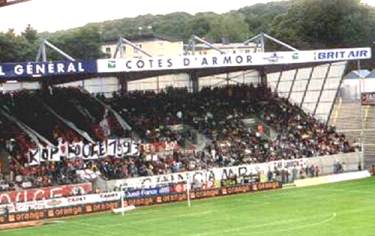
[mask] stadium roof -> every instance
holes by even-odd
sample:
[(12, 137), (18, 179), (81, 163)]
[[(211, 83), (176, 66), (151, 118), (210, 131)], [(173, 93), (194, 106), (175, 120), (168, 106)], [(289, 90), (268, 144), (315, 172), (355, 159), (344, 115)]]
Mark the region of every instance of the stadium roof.
[(375, 69), (373, 70), (372, 71), (372, 72), (367, 75), (366, 78), (375, 78)]
[(354, 70), (356, 71), (352, 71), (344, 77), (346, 78), (344, 79), (354, 79), (363, 78), (367, 77), (370, 73), (370, 71), (366, 70)]
[[(145, 34), (140, 34), (124, 36), (125, 39), (135, 42), (142, 42), (160, 40), (174, 42), (183, 41), (176, 38), (165, 36), (157, 35), (153, 33), (143, 33)], [(107, 44), (110, 43), (116, 44), (118, 42), (118, 38), (110, 38), (112, 39), (107, 39), (103, 41)]]
[(23, 2), (29, 1), (31, 0), (0, 0), (0, 7), (4, 7), (6, 6), (15, 4)]

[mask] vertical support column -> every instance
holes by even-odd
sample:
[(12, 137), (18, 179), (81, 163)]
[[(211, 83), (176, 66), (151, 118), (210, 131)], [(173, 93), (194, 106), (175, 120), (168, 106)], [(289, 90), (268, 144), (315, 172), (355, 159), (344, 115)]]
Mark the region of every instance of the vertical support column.
[(48, 92), (50, 91), (48, 91), (50, 84), (48, 79), (44, 78), (42, 78), (39, 83), (40, 83), (40, 87), (42, 91), (43, 92), (49, 93)]
[(158, 94), (160, 91), (160, 79), (158, 75), (156, 78), (156, 88)]
[(47, 62), (47, 56), (45, 43), (43, 43), (42, 48), (42, 58), (43, 62)]
[(298, 75), (298, 69), (296, 69), (295, 74), (293, 78), (293, 80), (289, 90), (288, 97), (288, 101), (290, 99), (294, 86), (296, 79)]
[(125, 73), (123, 73), (117, 76), (117, 78), (120, 86), (119, 91), (122, 96), (123, 95), (127, 93), (128, 91), (128, 82), (126, 78)]
[(275, 92), (278, 93), (278, 90), (280, 83), (282, 77), (283, 71), (281, 71), (278, 78), (275, 89)]
[(323, 94), (324, 89), (327, 79), (328, 76), (330, 71), (331, 66), (331, 62), (328, 66), (323, 82), (319, 93), (318, 99), (316, 103), (316, 105), (314, 109), (313, 115), (315, 116), (316, 114), (316, 112), (320, 102), (322, 94)]
[(261, 34), (260, 32), (260, 40), (261, 48), (262, 52), (265, 52), (265, 39), (263, 31)]
[(312, 69), (309, 76), (308, 83), (307, 81), (306, 85), (302, 99), (300, 104), (300, 108), (302, 109), (303, 103), (304, 103), (307, 92), (308, 89), (311, 81), (312, 77), (315, 67), (312, 67)]
[(260, 71), (259, 69), (260, 80), (261, 79), (260, 81), (262, 86), (267, 86), (267, 73), (266, 75), (265, 71), (263, 67)]
[(199, 77), (197, 75), (196, 71), (193, 71), (189, 73), (189, 77), (192, 87), (192, 92), (195, 93), (199, 92)]

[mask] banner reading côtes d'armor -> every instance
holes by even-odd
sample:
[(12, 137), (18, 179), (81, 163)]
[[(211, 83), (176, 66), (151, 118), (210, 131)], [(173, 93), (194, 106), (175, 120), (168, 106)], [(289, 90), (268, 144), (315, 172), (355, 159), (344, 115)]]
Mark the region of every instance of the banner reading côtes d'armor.
[(45, 162), (49, 161), (53, 162), (57, 162), (61, 160), (61, 157), (65, 157), (69, 159), (77, 158), (81, 158), (85, 160), (89, 160), (103, 158), (110, 156), (121, 158), (124, 156), (133, 156), (139, 154), (139, 144), (130, 139), (109, 139), (102, 142), (90, 143), (86, 143), (81, 142), (75, 143), (61, 143), (56, 147), (45, 147), (41, 146), (36, 149), (30, 149), (28, 155), (29, 162), (27, 163), (30, 165), (37, 165), (41, 162)]
[(40, 77), (61, 75), (76, 74), (97, 73), (96, 63), (95, 59), (91, 61), (62, 61), (40, 62), (33, 62), (11, 63), (6, 63), (0, 64), (0, 78), (15, 78)]
[(203, 68), (225, 67), (261, 65), (293, 64), (322, 62), (369, 59), (371, 58), (371, 48), (345, 48), (343, 49), (336, 49), (297, 51), (269, 52), (260, 53), (262, 52), (242, 54), (225, 54), (215, 55), (193, 56), (167, 57), (152, 57), (140, 59), (133, 58), (109, 59), (103, 59), (97, 60), (97, 65), (98, 73), (125, 72), (141, 71), (164, 70), (192, 69)]
[(197, 181), (207, 183), (209, 182), (214, 183), (217, 181), (225, 180), (234, 176), (241, 177), (253, 175), (262, 172), (266, 174), (269, 169), (274, 170), (275, 167), (280, 170), (284, 168), (289, 169), (295, 167), (299, 169), (307, 164), (307, 158), (301, 158), (303, 159), (285, 160), (274, 161), (266, 163), (252, 164), (219, 168), (214, 168), (206, 170), (201, 170), (186, 172), (174, 173), (163, 175), (158, 175), (154, 176), (133, 178), (108, 181), (107, 184), (110, 190), (116, 187), (125, 189), (128, 188), (140, 189), (145, 188), (153, 188), (158, 187), (172, 183), (178, 183), (186, 181), (188, 176), (189, 176), (191, 182)]

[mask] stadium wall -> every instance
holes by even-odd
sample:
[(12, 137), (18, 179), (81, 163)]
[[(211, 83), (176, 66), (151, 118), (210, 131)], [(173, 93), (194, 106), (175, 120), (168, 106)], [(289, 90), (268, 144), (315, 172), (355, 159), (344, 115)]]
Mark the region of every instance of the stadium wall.
[(333, 183), (351, 180), (361, 179), (366, 178), (371, 176), (369, 172), (370, 171), (365, 170), (365, 171), (352, 172), (333, 175), (323, 176), (321, 177), (304, 179), (296, 180), (295, 183), (296, 187), (303, 187), (317, 185), (324, 184)]
[[(0, 215), (0, 225), (3, 225), (11, 223), (18, 223), (30, 221), (38, 221), (53, 218), (57, 218), (107, 211), (121, 207), (118, 197), (118, 193), (113, 192), (111, 193), (78, 196), (69, 198), (59, 199), (53, 199), (45, 204), (49, 204), (52, 200), (55, 204), (60, 204), (60, 202), (70, 202), (70, 205), (62, 207), (56, 205), (53, 207), (50, 205), (39, 205), (40, 209), (35, 209), (22, 212), (18, 212)], [(266, 183), (255, 183), (226, 187), (202, 190), (192, 190), (190, 193), (190, 199), (198, 199), (242, 193), (251, 192), (263, 191), (267, 190), (278, 189), (282, 187), (281, 183), (277, 182), (270, 182)], [(167, 194), (159, 195), (141, 196), (136, 198), (124, 199), (124, 206), (132, 205), (137, 206), (144, 206), (181, 201), (187, 201), (187, 193), (184, 191), (171, 191)], [(89, 196), (92, 196), (102, 201), (94, 203), (90, 202)], [(177, 188), (171, 187), (172, 190)], [(117, 201), (113, 199), (117, 197)]]
[(363, 163), (361, 152), (350, 153), (342, 154), (318, 157), (289, 160), (282, 160), (265, 163), (254, 164), (211, 169), (177, 173), (173, 173), (165, 175), (160, 175), (145, 177), (132, 178), (107, 181), (107, 187), (102, 191), (113, 191), (114, 189), (125, 188), (133, 188), (137, 189), (144, 188), (149, 188), (161, 186), (172, 183), (177, 183), (187, 181), (188, 175), (192, 182), (197, 181), (201, 182), (202, 181), (207, 185), (215, 185), (220, 184), (220, 181), (234, 175), (238, 177), (242, 177), (258, 173), (264, 176), (266, 175), (269, 169), (274, 170), (275, 167), (280, 170), (285, 169), (291, 170), (295, 166), (299, 169), (304, 168), (311, 165), (318, 166), (320, 170), (320, 175), (327, 175), (335, 173), (334, 165), (337, 163), (341, 163), (344, 171), (357, 171), (360, 165), (362, 169)]

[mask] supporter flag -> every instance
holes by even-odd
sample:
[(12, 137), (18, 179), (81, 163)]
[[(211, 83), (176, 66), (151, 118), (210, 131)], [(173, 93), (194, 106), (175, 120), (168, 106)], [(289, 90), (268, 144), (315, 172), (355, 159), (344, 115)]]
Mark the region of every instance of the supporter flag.
[(105, 137), (109, 137), (111, 135), (111, 131), (108, 119), (108, 111), (106, 108), (105, 113), (103, 119), (100, 123), (101, 124), (99, 124), (102, 129), (105, 136)]

